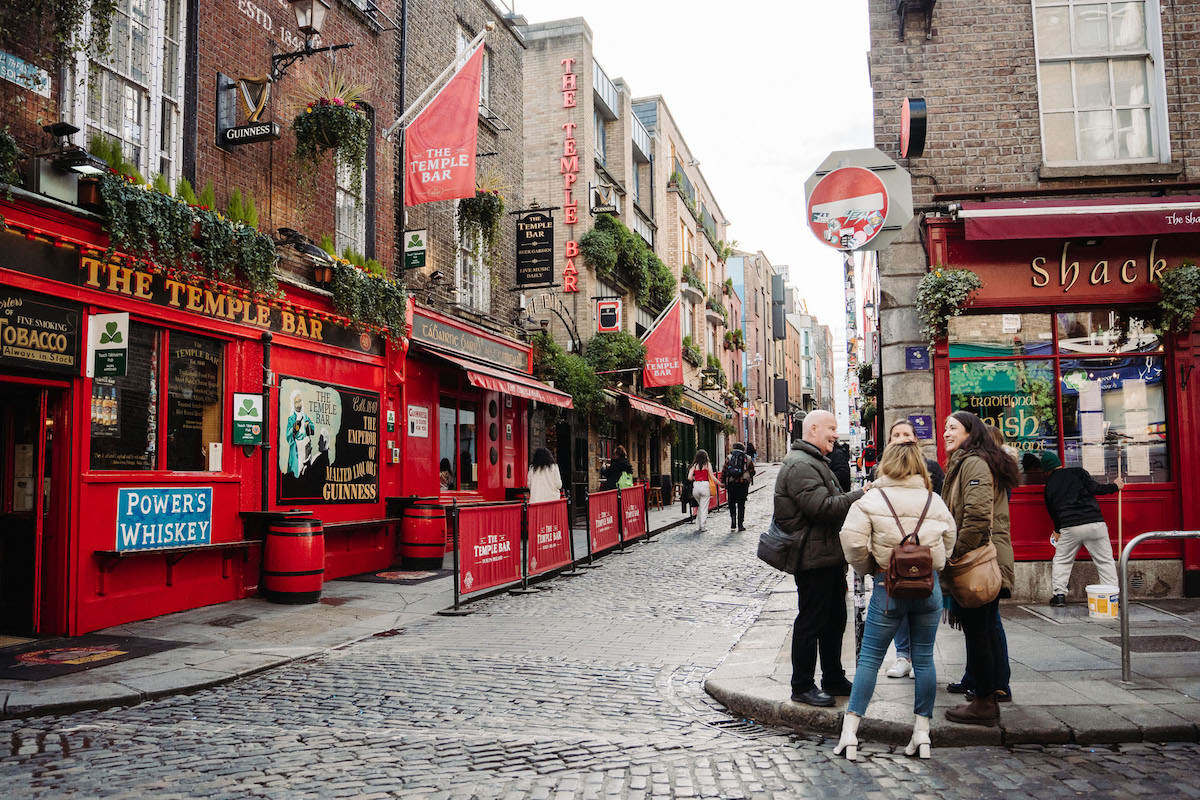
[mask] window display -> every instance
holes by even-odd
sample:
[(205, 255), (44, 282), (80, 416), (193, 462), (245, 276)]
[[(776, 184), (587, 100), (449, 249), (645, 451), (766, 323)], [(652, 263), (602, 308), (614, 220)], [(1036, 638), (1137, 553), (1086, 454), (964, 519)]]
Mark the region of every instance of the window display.
[(166, 430), (166, 468), (172, 470), (192, 470), (219, 469), (220, 465), (208, 465), (209, 443), (221, 442), (222, 347), (220, 342), (179, 332), (170, 332), (167, 393)]
[(157, 468), (159, 343), (159, 332), (148, 326), (130, 323), (126, 375), (119, 377), (96, 377), (92, 385), (91, 441), (90, 468), (96, 470), (151, 470)]

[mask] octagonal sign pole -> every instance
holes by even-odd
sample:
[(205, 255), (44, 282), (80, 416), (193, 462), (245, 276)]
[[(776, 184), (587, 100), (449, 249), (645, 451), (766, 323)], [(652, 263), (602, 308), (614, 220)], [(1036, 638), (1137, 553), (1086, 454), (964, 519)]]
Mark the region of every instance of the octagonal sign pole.
[(889, 157), (874, 147), (856, 150), (835, 151), (827, 157), (805, 183), (808, 224), (820, 241), (839, 250), (881, 250), (896, 238), (913, 217), (911, 179), (908, 173)]

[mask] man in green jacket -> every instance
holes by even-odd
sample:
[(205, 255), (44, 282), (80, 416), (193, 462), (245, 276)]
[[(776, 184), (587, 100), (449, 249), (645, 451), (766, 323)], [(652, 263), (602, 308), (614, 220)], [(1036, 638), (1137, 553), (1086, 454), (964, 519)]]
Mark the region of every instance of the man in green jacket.
[[(836, 416), (829, 411), (810, 411), (803, 421), (803, 438), (794, 442), (777, 476), (774, 494), (774, 522), (784, 531), (794, 534), (800, 544), (793, 556), (796, 566), (794, 573), (798, 592), (798, 613), (793, 630), (791, 696), (793, 701), (816, 706), (833, 706), (835, 696), (849, 696), (851, 687), (840, 660), (846, 621), (847, 566), (840, 541), (840, 530), (850, 506), (863, 495), (862, 489), (844, 493), (833, 474), (827, 458), (838, 439)], [(815, 684), (815, 670), (819, 650), (822, 677), (820, 689)]]

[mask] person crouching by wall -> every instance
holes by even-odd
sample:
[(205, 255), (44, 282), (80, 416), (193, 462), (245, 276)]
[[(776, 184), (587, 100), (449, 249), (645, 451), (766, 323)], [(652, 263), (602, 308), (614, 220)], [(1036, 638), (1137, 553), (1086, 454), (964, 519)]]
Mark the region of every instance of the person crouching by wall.
[(1056, 453), (1045, 451), (1041, 455), (1041, 466), (1046, 475), (1044, 502), (1055, 527), (1051, 539), (1056, 551), (1052, 566), (1052, 595), (1049, 605), (1053, 607), (1065, 607), (1071, 573), (1076, 555), (1081, 546), (1086, 547), (1097, 569), (1100, 583), (1117, 587), (1118, 579), (1109, 532), (1095, 496), (1121, 491), (1125, 482), (1121, 479), (1109, 484), (1098, 484), (1087, 471), (1078, 467), (1064, 468)]
[[(937, 689), (933, 650), (943, 604), (936, 574), (941, 571), (957, 537), (953, 516), (940, 497), (934, 494), (923, 454), (915, 440), (887, 444), (878, 467), (879, 476), (872, 489), (850, 507), (839, 537), (846, 559), (859, 575), (874, 574), (873, 586), (865, 623), (862, 644), (841, 736), (834, 754), (845, 752), (850, 761), (856, 757), (858, 723), (869, 705), (884, 656), (901, 623), (905, 623), (909, 631), (914, 683), (914, 728), (905, 754), (929, 758), (929, 730)], [(915, 536), (915, 544), (930, 547), (934, 577), (931, 594), (920, 598), (890, 597), (883, 580), (894, 550), (908, 533)]]

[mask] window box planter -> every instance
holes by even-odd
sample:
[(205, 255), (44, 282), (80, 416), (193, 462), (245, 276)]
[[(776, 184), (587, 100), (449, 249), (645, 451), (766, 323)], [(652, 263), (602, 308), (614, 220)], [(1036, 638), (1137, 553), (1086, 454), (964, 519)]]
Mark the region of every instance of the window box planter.
[(703, 290), (686, 282), (680, 283), (680, 290), (684, 299), (693, 304), (698, 303), (703, 301), (705, 297)]
[(706, 306), (705, 315), (707, 321), (714, 325), (720, 325), (725, 324), (726, 318), (724, 314), (711, 306)]

